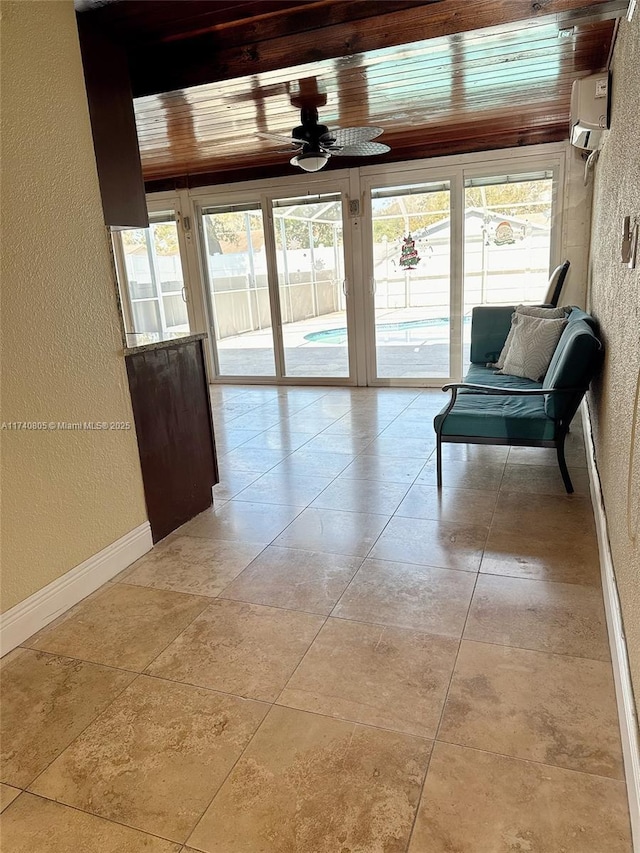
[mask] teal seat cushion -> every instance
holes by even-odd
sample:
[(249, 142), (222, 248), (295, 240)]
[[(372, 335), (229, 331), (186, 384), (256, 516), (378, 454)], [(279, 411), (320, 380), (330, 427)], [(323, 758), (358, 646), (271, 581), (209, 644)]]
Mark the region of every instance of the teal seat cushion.
[(489, 385), (493, 387), (523, 389), (537, 389), (542, 387), (541, 383), (529, 380), (524, 378), (498, 373), (495, 368), (488, 368), (483, 365), (471, 364), (463, 382), (476, 384)]
[(479, 437), (527, 440), (550, 440), (554, 439), (555, 423), (545, 412), (545, 399), (542, 395), (529, 398), (510, 396), (500, 396), (480, 395), (469, 392), (458, 395), (455, 406), (445, 419), (444, 410), (435, 417), (434, 424), (437, 431), (443, 421), (442, 436)]

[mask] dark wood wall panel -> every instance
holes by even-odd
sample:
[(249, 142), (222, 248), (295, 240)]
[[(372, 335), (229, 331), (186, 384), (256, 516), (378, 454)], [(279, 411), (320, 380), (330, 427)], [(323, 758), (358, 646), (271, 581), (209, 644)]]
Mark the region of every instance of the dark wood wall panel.
[(154, 542), (158, 541), (185, 522), (212, 505), (212, 486), (219, 481), (202, 340), (183, 342), (177, 341), (167, 346), (127, 355), (126, 362), (139, 449), (147, 508)]

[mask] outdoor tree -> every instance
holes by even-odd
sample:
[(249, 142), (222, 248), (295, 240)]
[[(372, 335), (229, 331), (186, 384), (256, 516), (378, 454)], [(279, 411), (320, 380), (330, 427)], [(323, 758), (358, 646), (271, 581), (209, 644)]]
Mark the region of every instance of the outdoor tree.
[[(168, 256), (178, 254), (179, 250), (177, 231), (177, 227), (175, 222), (153, 224), (150, 228), (154, 236), (154, 247), (157, 254), (163, 256)], [(122, 240), (125, 252), (128, 252), (142, 246), (146, 246), (146, 235), (147, 233), (145, 229), (134, 229), (122, 231)]]

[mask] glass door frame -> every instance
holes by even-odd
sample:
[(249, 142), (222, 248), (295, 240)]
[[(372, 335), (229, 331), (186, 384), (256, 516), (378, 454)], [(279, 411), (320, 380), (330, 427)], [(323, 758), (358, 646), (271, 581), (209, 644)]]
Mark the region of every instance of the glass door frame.
[[(461, 169), (434, 167), (398, 171), (389, 169), (377, 174), (364, 176), (361, 180), (364, 201), (363, 220), (363, 233), (365, 248), (363, 263), (365, 290), (365, 313), (366, 329), (365, 336), (367, 385), (382, 387), (439, 387), (460, 377), (462, 367), (462, 341), (463, 321), (462, 308), (463, 260), (456, 248), (462, 244), (463, 214), (460, 203), (461, 193)], [(440, 376), (419, 378), (379, 377), (377, 371), (376, 327), (373, 244), (372, 190), (414, 185), (418, 186), (432, 183), (449, 183), (450, 225), (449, 330), (449, 377)]]
[[(185, 231), (184, 217), (182, 209), (185, 200), (175, 193), (156, 193), (146, 198), (148, 214), (153, 214), (172, 210), (175, 214), (177, 236), (183, 283), (182, 296), (186, 304), (190, 335), (200, 330), (201, 323), (197, 308), (197, 299), (192, 298), (199, 288), (189, 261), (188, 232)], [(125, 257), (121, 236), (121, 231), (146, 229), (124, 229), (112, 230), (112, 241), (125, 335), (125, 340), (135, 334), (132, 302), (129, 289)]]
[[(356, 363), (355, 296), (353, 269), (354, 252), (349, 215), (350, 180), (347, 172), (318, 175), (297, 176), (276, 181), (259, 181), (191, 191), (190, 195), (192, 216), (195, 227), (207, 330), (209, 337), (208, 343), (210, 382), (222, 384), (347, 385), (355, 385), (357, 381)], [(348, 335), (349, 375), (339, 377), (285, 376), (285, 358), (282, 328), (275, 233), (271, 201), (292, 198), (312, 198), (325, 194), (341, 195), (342, 204), (343, 242), (345, 281), (344, 289)], [(202, 224), (203, 209), (253, 203), (262, 210), (275, 366), (275, 376), (220, 374), (213, 308), (206, 259), (206, 247)]]

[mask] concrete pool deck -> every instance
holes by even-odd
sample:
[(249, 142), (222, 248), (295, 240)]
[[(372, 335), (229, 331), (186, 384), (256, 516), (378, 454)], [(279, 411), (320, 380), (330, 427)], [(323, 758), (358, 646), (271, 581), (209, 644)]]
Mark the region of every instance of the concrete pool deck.
[[(418, 326), (412, 324), (427, 320), (424, 308), (403, 309), (380, 309), (376, 311), (376, 327), (412, 323), (408, 328), (378, 328), (377, 340), (378, 376), (388, 378), (449, 377), (449, 337), (447, 324)], [(327, 331), (345, 329), (346, 323), (345, 312), (335, 312), (284, 325), (283, 329), (287, 375), (299, 377), (348, 377), (348, 360), (346, 343), (307, 339), (312, 335)], [(271, 376), (275, 375), (272, 334), (269, 328), (227, 338), (217, 342), (221, 376)], [(469, 343), (465, 340), (465, 359)]]

